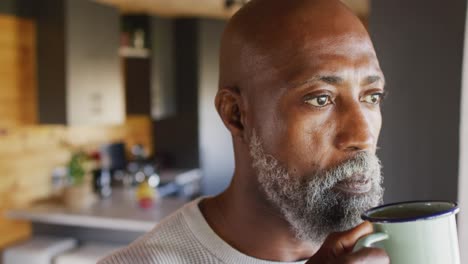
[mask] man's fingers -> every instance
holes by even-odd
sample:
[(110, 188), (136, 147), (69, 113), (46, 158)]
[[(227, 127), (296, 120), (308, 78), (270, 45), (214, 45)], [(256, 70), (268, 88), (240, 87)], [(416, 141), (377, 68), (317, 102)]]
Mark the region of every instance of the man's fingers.
[(386, 264), (390, 264), (390, 259), (386, 252), (382, 249), (378, 248), (363, 248), (363, 249), (341, 257), (337, 259), (331, 263), (340, 264), (350, 264), (365, 263)]
[(343, 232), (334, 233), (329, 235), (319, 250), (307, 263), (328, 263), (334, 260), (339, 258), (341, 256), (351, 252), (357, 240), (365, 235), (372, 233), (373, 229), (372, 225), (368, 222), (364, 222), (364, 223), (350, 230)]
[(358, 239), (368, 234), (372, 233), (373, 229), (372, 224), (365, 222), (360, 225), (350, 230), (343, 232), (331, 234), (326, 240), (322, 247), (325, 251), (326, 250), (330, 252), (327, 254), (332, 254), (335, 258), (345, 253), (351, 252)]

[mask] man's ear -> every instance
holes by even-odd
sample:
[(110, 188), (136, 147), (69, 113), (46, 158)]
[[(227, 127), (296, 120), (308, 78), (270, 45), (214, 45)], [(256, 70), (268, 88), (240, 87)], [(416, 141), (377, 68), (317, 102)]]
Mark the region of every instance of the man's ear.
[(223, 88), (225, 87), (219, 89), (215, 99), (215, 105), (218, 112), (225, 125), (231, 133), (233, 137), (244, 137), (245, 118), (244, 114), (245, 114), (241, 95), (239, 89), (235, 88)]

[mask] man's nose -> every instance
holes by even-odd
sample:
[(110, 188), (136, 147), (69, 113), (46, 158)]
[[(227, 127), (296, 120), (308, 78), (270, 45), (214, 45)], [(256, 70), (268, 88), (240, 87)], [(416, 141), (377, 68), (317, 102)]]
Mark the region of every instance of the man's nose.
[(375, 138), (372, 132), (370, 124), (364, 113), (362, 108), (357, 104), (353, 106), (340, 113), (341, 117), (339, 123), (339, 129), (335, 139), (335, 144), (336, 148), (342, 151), (352, 152), (359, 151), (368, 150), (372, 149), (375, 143)]

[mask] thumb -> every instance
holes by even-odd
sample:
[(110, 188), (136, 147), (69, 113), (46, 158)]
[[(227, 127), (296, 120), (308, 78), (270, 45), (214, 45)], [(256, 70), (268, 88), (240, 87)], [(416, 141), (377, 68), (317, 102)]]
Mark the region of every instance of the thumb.
[(352, 229), (347, 231), (334, 233), (330, 234), (317, 252), (307, 263), (327, 263), (343, 255), (351, 252), (358, 239), (368, 234), (372, 233), (373, 229), (372, 224), (365, 222)]

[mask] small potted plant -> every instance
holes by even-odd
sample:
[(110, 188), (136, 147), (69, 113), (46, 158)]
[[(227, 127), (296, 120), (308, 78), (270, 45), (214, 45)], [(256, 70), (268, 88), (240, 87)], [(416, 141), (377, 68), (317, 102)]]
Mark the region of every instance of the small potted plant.
[(65, 189), (64, 196), (64, 201), (67, 207), (72, 209), (83, 210), (88, 208), (94, 203), (96, 199), (92, 189), (90, 169), (88, 168), (89, 166), (90, 160), (84, 152), (80, 151), (72, 154), (71, 158), (67, 165), (68, 170), (68, 174), (69, 184)]

